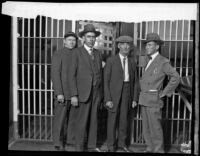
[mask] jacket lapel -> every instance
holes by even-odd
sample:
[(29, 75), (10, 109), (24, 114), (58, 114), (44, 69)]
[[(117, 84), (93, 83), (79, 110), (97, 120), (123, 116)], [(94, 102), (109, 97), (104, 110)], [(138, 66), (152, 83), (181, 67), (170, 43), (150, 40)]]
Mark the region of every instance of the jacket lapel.
[(85, 46), (82, 46), (82, 50), (81, 51), (83, 58), (90, 69), (91, 69), (90, 61), (89, 58), (90, 60), (88, 52), (84, 47)]
[(144, 73), (145, 74), (147, 74), (152, 71), (160, 58), (160, 54), (158, 54), (151, 64), (149, 66)]
[(121, 60), (119, 54), (116, 56), (116, 62), (120, 73), (123, 77), (123, 70)]

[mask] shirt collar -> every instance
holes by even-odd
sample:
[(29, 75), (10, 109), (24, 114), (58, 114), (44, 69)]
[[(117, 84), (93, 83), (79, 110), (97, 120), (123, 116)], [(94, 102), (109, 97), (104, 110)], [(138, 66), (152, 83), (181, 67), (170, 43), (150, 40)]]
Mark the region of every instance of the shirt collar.
[(125, 57), (127, 60), (127, 56), (124, 56), (120, 53), (119, 52), (120, 59), (124, 60), (122, 59)]
[(85, 44), (84, 43), (84, 47), (89, 53), (91, 48), (92, 49), (94, 49), (89, 47)]
[(159, 53), (160, 52), (157, 52), (151, 55), (152, 59), (150, 60), (154, 60), (155, 58)]

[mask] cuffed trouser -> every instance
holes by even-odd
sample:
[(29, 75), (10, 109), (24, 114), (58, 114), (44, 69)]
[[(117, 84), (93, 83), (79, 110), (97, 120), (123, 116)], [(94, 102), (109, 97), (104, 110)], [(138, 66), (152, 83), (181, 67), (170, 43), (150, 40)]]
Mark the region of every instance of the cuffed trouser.
[(164, 153), (163, 140), (163, 132), (161, 124), (161, 112), (160, 108), (153, 107), (141, 106), (142, 124), (143, 133), (145, 141), (147, 146), (147, 150), (151, 152), (160, 153)]
[(130, 101), (130, 84), (128, 83), (124, 83), (122, 91), (122, 93), (119, 105), (116, 112), (112, 112), (108, 111), (108, 115), (107, 130), (107, 143), (108, 149), (112, 150), (115, 148), (116, 134), (117, 128), (118, 130), (118, 137), (117, 135), (118, 141), (118, 147), (122, 147), (126, 146), (125, 141), (127, 134), (127, 123), (128, 119), (127, 118), (128, 112), (128, 108)]
[(53, 142), (54, 146), (63, 146), (65, 140), (66, 128), (67, 124), (66, 126), (67, 118), (67, 104), (69, 104), (69, 103), (67, 100), (65, 105), (59, 103), (55, 100), (54, 104), (55, 104), (54, 110), (53, 127)]
[[(96, 148), (97, 138), (97, 123), (98, 125), (97, 117), (97, 113), (98, 107), (100, 103), (100, 92), (99, 88), (93, 87), (92, 88), (91, 94), (89, 98), (89, 99), (86, 103), (80, 102), (79, 101), (79, 106), (75, 108), (76, 110), (76, 122), (74, 127), (75, 129), (75, 142), (77, 149), (82, 149), (84, 145), (84, 141), (85, 135), (86, 134), (88, 138), (87, 139), (88, 142), (87, 143), (88, 148)], [(88, 132), (87, 130), (88, 128)]]

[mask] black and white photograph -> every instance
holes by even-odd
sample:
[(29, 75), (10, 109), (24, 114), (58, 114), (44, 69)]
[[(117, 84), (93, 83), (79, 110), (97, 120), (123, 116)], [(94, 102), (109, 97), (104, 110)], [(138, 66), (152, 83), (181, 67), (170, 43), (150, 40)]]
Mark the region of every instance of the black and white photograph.
[(136, 153), (143, 154), (157, 153), (162, 154), (190, 154), (199, 155), (199, 3), (147, 3), (87, 2), (83, 3), (39, 2), (21, 2), (7, 1), (2, 3), (1, 13), (8, 22), (9, 40), (5, 40), (10, 47), (4, 49), (9, 55), (8, 61), (10, 65), (9, 80), (8, 153), (17, 152), (28, 152), (32, 151), (54, 153), (74, 153), (95, 154), (100, 152), (104, 154)]

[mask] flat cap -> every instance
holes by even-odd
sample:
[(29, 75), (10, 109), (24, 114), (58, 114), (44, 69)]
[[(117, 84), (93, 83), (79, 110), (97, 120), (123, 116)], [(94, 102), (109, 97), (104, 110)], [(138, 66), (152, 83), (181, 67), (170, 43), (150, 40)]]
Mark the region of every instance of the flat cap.
[(133, 42), (133, 38), (129, 36), (121, 36), (117, 38), (116, 41), (117, 42), (125, 42), (130, 43), (128, 42)]
[(64, 36), (64, 38), (68, 38), (66, 37), (72, 36), (76, 38), (77, 41), (78, 37), (74, 32), (67, 32)]

